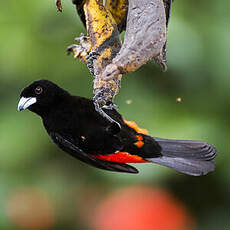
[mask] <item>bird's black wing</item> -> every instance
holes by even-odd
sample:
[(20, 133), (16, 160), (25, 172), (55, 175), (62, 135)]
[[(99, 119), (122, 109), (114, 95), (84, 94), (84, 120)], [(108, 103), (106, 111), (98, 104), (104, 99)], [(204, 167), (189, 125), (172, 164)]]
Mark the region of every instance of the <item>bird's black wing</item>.
[(103, 161), (92, 157), (88, 154), (83, 151), (70, 141), (65, 138), (61, 135), (57, 133), (51, 133), (50, 135), (53, 141), (62, 149), (66, 152), (70, 153), (72, 156), (86, 163), (98, 168), (110, 171), (120, 172), (133, 173), (138, 173), (138, 170), (135, 168), (129, 165), (122, 163), (116, 163), (107, 161)]

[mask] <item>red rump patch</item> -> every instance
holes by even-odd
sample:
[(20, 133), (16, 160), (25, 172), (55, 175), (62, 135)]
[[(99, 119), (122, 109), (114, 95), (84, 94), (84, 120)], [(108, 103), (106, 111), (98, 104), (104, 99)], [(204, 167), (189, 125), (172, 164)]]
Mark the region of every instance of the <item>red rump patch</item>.
[(92, 155), (93, 157), (101, 160), (114, 162), (119, 163), (145, 163), (149, 162), (145, 160), (139, 156), (135, 155), (132, 155), (126, 152), (117, 152), (117, 153), (106, 155)]

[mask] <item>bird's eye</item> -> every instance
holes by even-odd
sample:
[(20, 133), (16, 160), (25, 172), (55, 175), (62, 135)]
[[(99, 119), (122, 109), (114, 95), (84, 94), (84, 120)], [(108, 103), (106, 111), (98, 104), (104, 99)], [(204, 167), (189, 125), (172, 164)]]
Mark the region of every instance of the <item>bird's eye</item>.
[(38, 86), (35, 88), (35, 93), (37, 94), (41, 94), (43, 91), (42, 87)]

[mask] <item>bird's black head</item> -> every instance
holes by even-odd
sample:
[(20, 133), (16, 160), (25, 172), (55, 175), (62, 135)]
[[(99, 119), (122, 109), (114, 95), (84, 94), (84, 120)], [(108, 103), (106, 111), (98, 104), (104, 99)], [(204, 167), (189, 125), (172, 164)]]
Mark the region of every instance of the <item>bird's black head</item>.
[(20, 100), (18, 104), (18, 111), (24, 110), (27, 109), (40, 115), (47, 112), (55, 105), (64, 97), (70, 94), (52, 82), (47, 80), (38, 80), (23, 89), (20, 95)]

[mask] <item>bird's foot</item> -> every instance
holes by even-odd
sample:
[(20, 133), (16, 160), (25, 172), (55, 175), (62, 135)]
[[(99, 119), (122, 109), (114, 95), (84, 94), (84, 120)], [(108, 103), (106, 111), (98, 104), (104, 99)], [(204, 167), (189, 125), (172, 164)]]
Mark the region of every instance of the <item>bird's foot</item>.
[(118, 106), (112, 102), (111, 101), (108, 105), (108, 103), (102, 107), (105, 109), (110, 110), (118, 110)]
[(92, 46), (91, 45), (87, 36), (82, 33), (79, 38), (78, 36), (77, 38), (76, 36), (75, 41), (80, 44), (74, 44), (67, 47), (67, 55), (70, 55), (68, 54), (73, 53), (75, 59), (79, 58), (85, 63), (87, 63), (87, 58), (91, 51)]
[(108, 101), (104, 98), (104, 94), (102, 90), (95, 95), (93, 99), (94, 103), (95, 109), (99, 114), (108, 120), (108, 121), (112, 124), (108, 126), (107, 131), (108, 131), (113, 134), (115, 134), (119, 132), (121, 128), (120, 124), (107, 114), (103, 109), (107, 109), (112, 110), (114, 109), (117, 110), (117, 106), (110, 101), (111, 102), (106, 102)]
[(101, 108), (105, 106), (109, 106), (111, 103), (112, 105), (112, 103), (108, 95), (109, 95), (109, 90), (107, 89), (100, 89), (102, 90), (98, 90), (93, 98), (93, 101)]

